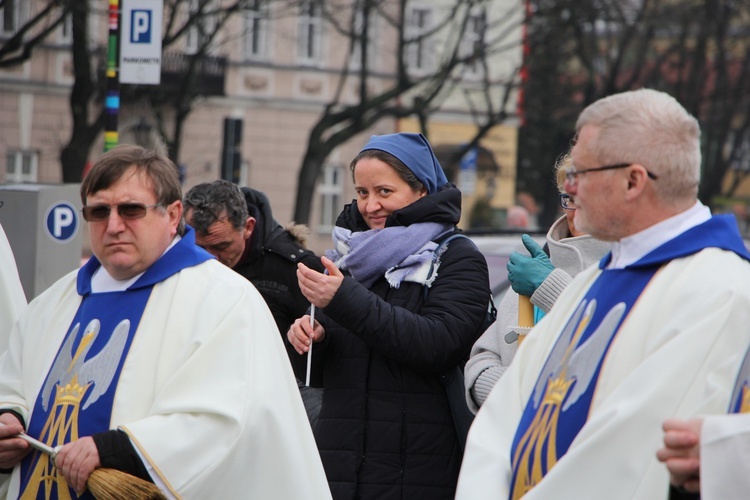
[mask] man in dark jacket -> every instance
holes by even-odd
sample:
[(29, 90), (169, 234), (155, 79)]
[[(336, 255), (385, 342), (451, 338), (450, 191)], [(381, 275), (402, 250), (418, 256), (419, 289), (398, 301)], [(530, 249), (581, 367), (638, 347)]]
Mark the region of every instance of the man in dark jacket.
[[(200, 184), (190, 189), (184, 196), (185, 219), (195, 230), (197, 244), (215, 256), (221, 262), (246, 278), (258, 289), (273, 314), (280, 333), (284, 336), (294, 320), (304, 315), (310, 305), (299, 289), (296, 273), (298, 261), (322, 272), (324, 268), (319, 258), (311, 251), (305, 248), (306, 227), (301, 225), (281, 226), (273, 217), (269, 200), (265, 194), (257, 190), (245, 187), (241, 188), (226, 180), (218, 180), (211, 183)], [(319, 390), (305, 387), (299, 383), (303, 399), (312, 424), (316, 421), (322, 395)]]

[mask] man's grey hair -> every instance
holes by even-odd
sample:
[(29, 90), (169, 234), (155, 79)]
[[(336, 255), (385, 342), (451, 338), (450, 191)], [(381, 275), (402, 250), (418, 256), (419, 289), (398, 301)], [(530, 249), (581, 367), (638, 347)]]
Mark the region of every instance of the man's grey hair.
[(190, 225), (200, 234), (206, 235), (210, 226), (218, 220), (225, 217), (235, 229), (239, 230), (245, 227), (248, 216), (247, 204), (244, 195), (238, 186), (226, 180), (218, 180), (211, 183), (204, 183), (196, 185), (185, 194), (183, 202), (186, 215), (190, 215)]
[(575, 126), (578, 133), (586, 124), (599, 128), (599, 135), (590, 144), (589, 149), (602, 165), (625, 163), (639, 163), (659, 178), (655, 182), (655, 188), (665, 202), (678, 201), (696, 197), (700, 180), (701, 155), (700, 146), (700, 128), (696, 119), (675, 99), (666, 93), (650, 89), (641, 89), (608, 96), (593, 103), (582, 111)]

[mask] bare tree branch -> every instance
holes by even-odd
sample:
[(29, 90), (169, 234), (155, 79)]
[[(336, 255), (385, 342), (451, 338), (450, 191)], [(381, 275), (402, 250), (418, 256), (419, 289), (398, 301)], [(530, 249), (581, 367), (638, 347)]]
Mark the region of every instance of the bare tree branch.
[(22, 25), (0, 48), (0, 68), (12, 67), (24, 63), (30, 59), (35, 48), (45, 41), (51, 32), (61, 25), (69, 9), (66, 1), (61, 8), (59, 1), (51, 0), (29, 20)]

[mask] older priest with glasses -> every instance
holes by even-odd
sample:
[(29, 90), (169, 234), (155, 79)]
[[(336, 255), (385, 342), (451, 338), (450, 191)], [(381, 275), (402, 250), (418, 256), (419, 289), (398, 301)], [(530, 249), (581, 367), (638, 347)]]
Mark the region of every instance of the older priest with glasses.
[[(541, 247), (528, 235), (522, 235), (522, 241), (528, 251), (528, 255), (517, 252), (511, 253), (507, 267), (511, 289), (506, 292), (498, 307), (497, 321), (473, 344), (470, 357), (465, 366), (465, 396), (470, 410), (476, 413), (511, 362), (520, 343), (520, 338), (514, 334), (513, 327), (519, 323), (519, 294), (528, 297), (534, 309), (534, 323), (538, 322), (552, 307), (561, 293), (572, 281), (575, 276), (602, 258), (610, 249), (610, 243), (598, 240), (578, 230), (574, 222), (576, 206), (568, 193), (560, 192), (560, 202), (565, 214), (554, 222), (547, 233), (545, 249)], [(559, 190), (563, 192), (567, 168), (571, 165), (570, 155), (566, 154), (555, 164), (556, 182)]]
[[(28, 306), (11, 334), (9, 347), (0, 360), (0, 467), (11, 469), (9, 498), (92, 498), (85, 485), (92, 471), (100, 467), (113, 468), (154, 483), (170, 498), (326, 498), (330, 496), (322, 467), (280, 336), (268, 307), (252, 285), (195, 245), (194, 231), (182, 222), (181, 192), (176, 167), (169, 159), (136, 146), (120, 146), (102, 155), (81, 184), (84, 218), (88, 221), (93, 257), (81, 268), (62, 278)], [(21, 431), (59, 450), (54, 462), (15, 436)], [(294, 471), (295, 481), (289, 481), (289, 471)]]
[(662, 441), (662, 422), (666, 419), (725, 412), (730, 402), (732, 385), (750, 339), (750, 260), (732, 216), (713, 216), (697, 199), (701, 160), (699, 124), (675, 99), (661, 92), (644, 89), (608, 96), (588, 106), (580, 116), (565, 187), (575, 206), (574, 225), (598, 239), (612, 242), (612, 251), (600, 262), (579, 273), (521, 345), (510, 367), (486, 399), (470, 430), (459, 480), (457, 499), (658, 499), (667, 498), (670, 475), (654, 454)]

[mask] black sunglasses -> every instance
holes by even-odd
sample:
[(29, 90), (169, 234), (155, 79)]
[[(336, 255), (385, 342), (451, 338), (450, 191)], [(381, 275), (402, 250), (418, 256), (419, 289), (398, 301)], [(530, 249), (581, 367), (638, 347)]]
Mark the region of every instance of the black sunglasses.
[(162, 206), (162, 204), (147, 205), (142, 203), (124, 203), (116, 205), (108, 205), (102, 204), (96, 205), (84, 206), (81, 211), (84, 218), (87, 222), (100, 222), (108, 220), (111, 212), (112, 208), (116, 208), (119, 216), (125, 220), (133, 220), (146, 217), (147, 209)]

